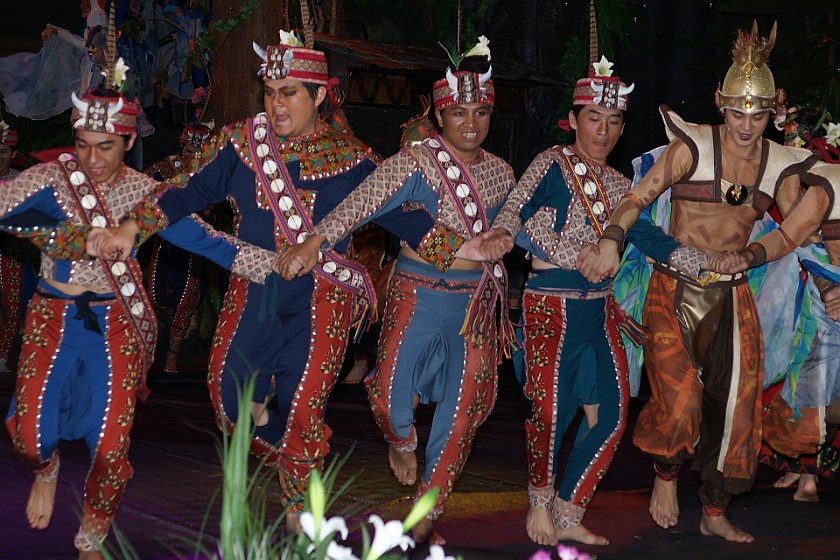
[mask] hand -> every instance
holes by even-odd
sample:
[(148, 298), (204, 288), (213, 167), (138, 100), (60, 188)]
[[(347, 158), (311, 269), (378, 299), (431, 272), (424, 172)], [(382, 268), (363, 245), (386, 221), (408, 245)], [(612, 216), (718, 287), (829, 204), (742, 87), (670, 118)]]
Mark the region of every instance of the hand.
[(740, 251), (736, 252), (732, 251), (723, 251), (715, 254), (709, 257), (703, 267), (706, 270), (727, 274), (732, 274), (746, 270), (749, 266), (749, 260), (748, 255)]
[(506, 254), (512, 250), (514, 246), (514, 240), (510, 233), (504, 228), (498, 227), (492, 229), (488, 232), (479, 236), (482, 240), (480, 248), (480, 251), (487, 261), (494, 262), (501, 259)]
[(113, 237), (116, 228), (93, 228), (88, 235), (86, 240), (85, 249), (88, 255), (95, 258), (101, 254), (100, 251), (104, 243), (109, 242)]
[(296, 277), (305, 275), (311, 271), (318, 262), (318, 254), (322, 243), (327, 239), (322, 236), (318, 235), (309, 235), (302, 243), (289, 247), (279, 255), (272, 264), (272, 269), (286, 280), (291, 280)]
[(598, 245), (590, 244), (583, 247), (580, 252), (576, 261), (575, 266), (588, 281), (595, 283), (599, 283), (608, 278), (614, 277), (620, 267), (620, 260), (618, 254), (618, 246), (614, 241), (607, 239), (602, 239)]
[(490, 231), (480, 234), (466, 241), (458, 250), (455, 255), (457, 258), (477, 262), (483, 262), (487, 261), (494, 262), (502, 258), (504, 254), (510, 251), (513, 246), (513, 238), (502, 228), (496, 228)]
[(50, 36), (55, 35), (58, 33), (57, 29), (54, 27), (48, 25), (45, 28), (41, 33), (42, 42), (46, 42), (46, 41)]
[(134, 246), (138, 229), (133, 220), (126, 220), (118, 228), (94, 228), (89, 235), (86, 246), (86, 250), (90, 255), (107, 259), (123, 260), (129, 257)]
[(833, 321), (840, 322), (840, 286), (836, 286), (820, 296), (825, 304), (826, 315)]

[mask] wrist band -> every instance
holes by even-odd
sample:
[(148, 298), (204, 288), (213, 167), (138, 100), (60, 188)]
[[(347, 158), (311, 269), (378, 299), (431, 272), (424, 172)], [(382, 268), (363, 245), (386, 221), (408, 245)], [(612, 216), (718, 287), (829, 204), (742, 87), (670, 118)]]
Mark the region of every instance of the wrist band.
[(614, 241), (618, 244), (620, 250), (624, 247), (625, 233), (621, 227), (617, 225), (611, 224), (606, 227), (600, 237), (600, 239), (608, 239)]
[(757, 242), (753, 242), (744, 249), (738, 252), (748, 258), (748, 268), (754, 268), (763, 265), (766, 261), (766, 250), (764, 246)]

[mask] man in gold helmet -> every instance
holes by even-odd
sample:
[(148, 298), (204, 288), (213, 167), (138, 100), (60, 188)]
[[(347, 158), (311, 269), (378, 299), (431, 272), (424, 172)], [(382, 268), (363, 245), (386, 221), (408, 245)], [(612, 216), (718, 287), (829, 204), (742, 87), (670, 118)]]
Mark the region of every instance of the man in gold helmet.
[[(653, 458), (656, 477), (649, 511), (657, 524), (666, 529), (677, 525), (679, 516), (676, 483), (678, 467), (691, 458), (703, 481), (700, 492), (702, 506), (701, 533), (736, 542), (753, 542), (753, 536), (735, 526), (724, 514), (733, 495), (748, 491), (754, 482), (761, 439), (761, 393), (763, 370), (763, 345), (755, 305), (744, 275), (708, 273), (699, 282), (684, 275), (673, 265), (656, 263), (645, 300), (643, 323), (650, 329), (643, 349), (652, 396), (639, 416), (633, 442)], [(595, 251), (578, 261), (579, 270), (592, 281), (614, 274), (625, 235), (646, 207), (670, 186), (672, 205), (670, 232), (680, 243), (711, 253), (740, 250), (747, 246), (753, 225), (776, 200), (783, 214), (788, 214), (799, 193), (799, 177), (819, 159), (809, 151), (781, 146), (761, 137), (781, 99), (766, 61), (775, 41), (775, 25), (769, 38), (760, 37), (755, 24), (751, 33), (740, 31), (733, 50), (733, 63), (715, 97), (724, 119), (724, 125), (689, 125), (663, 105), (661, 111), (671, 143), (637, 186), (626, 193), (615, 209)]]

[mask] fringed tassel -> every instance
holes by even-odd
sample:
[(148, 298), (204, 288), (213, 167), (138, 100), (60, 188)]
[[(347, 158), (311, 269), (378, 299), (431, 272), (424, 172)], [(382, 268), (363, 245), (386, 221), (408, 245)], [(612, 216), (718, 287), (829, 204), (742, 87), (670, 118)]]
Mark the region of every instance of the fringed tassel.
[(363, 335), (368, 329), (373, 324), (378, 320), (376, 301), (370, 302), (366, 298), (359, 296), (354, 296), (353, 308), (350, 329), (353, 334), (353, 342), (357, 344), (360, 342)]
[(490, 326), (489, 322), (495, 320), (494, 310), (498, 301), (500, 305), (500, 321), (498, 327), (498, 346), (497, 363), (501, 363), (504, 358), (510, 358), (513, 352), (519, 345), (516, 338), (514, 325), (510, 318), (507, 302), (507, 277), (503, 267), (501, 277), (496, 278), (491, 270), (492, 262), (486, 269), (470, 302), (465, 319), (459, 332), (469, 341), (479, 345), (486, 343), (485, 334)]
[(646, 338), (649, 329), (636, 321), (627, 313), (620, 306), (614, 296), (610, 295), (608, 301), (610, 315), (614, 318), (618, 330), (635, 346), (641, 346)]

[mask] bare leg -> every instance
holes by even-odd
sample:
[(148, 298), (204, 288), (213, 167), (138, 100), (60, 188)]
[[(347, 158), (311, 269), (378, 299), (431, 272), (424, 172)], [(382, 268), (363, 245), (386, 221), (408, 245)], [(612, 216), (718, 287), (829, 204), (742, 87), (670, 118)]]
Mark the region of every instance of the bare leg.
[(743, 543), (750, 543), (754, 542), (754, 537), (748, 533), (735, 526), (729, 519), (724, 516), (711, 516), (703, 515), (701, 519), (700, 528), (701, 535), (710, 536), (718, 536), (730, 542)]
[(398, 450), (392, 446), (389, 446), (388, 456), (389, 464), (395, 476), (400, 483), (407, 485), (412, 485), (416, 482), (417, 474), (417, 459), (415, 451), (409, 451), (403, 452)]
[(556, 531), (551, 518), (550, 509), (530, 507), (526, 519), (526, 530), (528, 535), (531, 540), (540, 545), (549, 546), (553, 546), (557, 544), (557, 538)]
[(177, 372), (177, 355), (170, 350), (167, 354), (165, 361), (164, 370), (166, 372)]
[(590, 430), (598, 423), (598, 417), (599, 403), (593, 404), (583, 404), (583, 409)]
[(301, 533), (302, 528), (300, 520), (300, 515), (297, 513), (286, 513), (286, 529), (288, 534), (292, 534), (296, 535)]
[(412, 536), (416, 543), (422, 543), (435, 544), (443, 546), (446, 541), (434, 529), (434, 524), (432, 520), (425, 518), (417, 523), (412, 530)]
[(677, 495), (677, 483), (676, 479), (667, 481), (657, 476), (654, 481), (654, 486), (649, 511), (656, 524), (665, 529), (677, 526), (680, 512)]
[(798, 501), (813, 502), (819, 501), (817, 493), (817, 485), (818, 477), (810, 474), (801, 474), (798, 487), (794, 495), (794, 500)]
[(30, 526), (37, 529), (44, 529), (48, 527), (54, 508), (55, 498), (57, 483), (57, 478), (48, 481), (42, 476), (36, 475), (31, 489), (26, 509), (26, 513)]
[(609, 540), (605, 537), (593, 533), (582, 524), (566, 529), (557, 528), (556, 533), (557, 541), (573, 541), (585, 544), (604, 546), (609, 544)]
[(773, 488), (789, 488), (796, 482), (800, 479), (800, 474), (789, 471), (773, 483)]
[(267, 410), (268, 398), (262, 403), (251, 403), (251, 414), (253, 422), (255, 426), (263, 426), (267, 424), (269, 420), (269, 415)]

